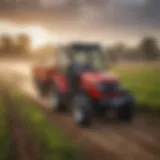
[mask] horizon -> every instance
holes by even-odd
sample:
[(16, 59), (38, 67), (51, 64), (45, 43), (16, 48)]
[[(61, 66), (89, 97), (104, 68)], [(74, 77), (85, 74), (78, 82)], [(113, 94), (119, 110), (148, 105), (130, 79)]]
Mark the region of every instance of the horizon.
[(155, 2), (154, 6), (151, 0), (138, 0), (134, 1), (124, 0), (119, 1), (117, 0), (103, 0), (99, 1), (95, 0), (92, 1), (86, 0), (81, 1), (77, 0), (61, 0), (56, 3), (58, 1), (53, 0), (52, 3), (48, 0), (41, 1), (37, 0), (33, 2), (27, 3), (29, 1), (22, 0), (23, 3), (16, 3), (11, 0), (6, 5), (5, 1), (1, 2), (1, 8), (3, 8), (0, 12), (0, 34), (7, 33), (13, 35), (17, 34), (22, 32), (28, 34), (31, 38), (33, 42), (33, 48), (40, 46), (47, 43), (52, 44), (62, 44), (67, 43), (71, 41), (83, 41), (98, 42), (107, 45), (111, 45), (115, 43), (124, 43), (133, 46), (139, 43), (141, 39), (147, 36), (152, 36), (156, 38), (160, 45), (160, 36), (159, 27), (160, 25), (159, 12), (157, 9), (158, 4), (160, 3), (153, 0)]

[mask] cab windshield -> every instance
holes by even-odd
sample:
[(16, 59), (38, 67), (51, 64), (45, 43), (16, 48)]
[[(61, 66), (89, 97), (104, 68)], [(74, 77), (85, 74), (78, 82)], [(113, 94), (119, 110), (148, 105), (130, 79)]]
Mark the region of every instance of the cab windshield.
[(82, 50), (78, 51), (74, 51), (73, 61), (77, 64), (82, 65), (87, 65), (91, 66), (92, 69), (96, 71), (104, 71), (105, 69), (105, 59), (102, 52), (98, 50), (99, 51), (95, 50)]

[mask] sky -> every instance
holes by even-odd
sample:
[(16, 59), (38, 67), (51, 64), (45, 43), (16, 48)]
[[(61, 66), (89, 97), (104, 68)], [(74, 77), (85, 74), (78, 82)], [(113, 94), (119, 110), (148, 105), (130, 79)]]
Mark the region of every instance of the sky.
[(78, 40), (89, 41), (96, 41), (104, 43), (111, 44), (117, 42), (124, 42), (132, 45), (138, 43), (140, 39), (146, 36), (154, 36), (160, 41), (160, 0), (57, 0), (1, 0), (0, 5), (0, 33), (7, 32), (15, 33), (16, 32), (25, 32), (31, 35), (34, 42), (34, 46), (47, 42), (64, 43), (70, 41)]

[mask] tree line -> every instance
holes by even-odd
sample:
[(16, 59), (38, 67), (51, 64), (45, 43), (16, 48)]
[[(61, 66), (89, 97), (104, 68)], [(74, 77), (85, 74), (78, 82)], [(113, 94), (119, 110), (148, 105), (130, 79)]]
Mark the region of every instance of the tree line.
[[(153, 37), (144, 37), (146, 38), (142, 39), (138, 45), (134, 47), (130, 47), (123, 43), (114, 44), (114, 45), (105, 47), (105, 53), (107, 54), (107, 58), (113, 62), (119, 61), (122, 60), (130, 61), (136, 60), (134, 61), (151, 60), (160, 60), (160, 50), (157, 39)], [(0, 56), (11, 56), (9, 57), (16, 56), (27, 56), (31, 53), (33, 53), (32, 46), (31, 48), (32, 42), (29, 36), (25, 34), (20, 34), (15, 36), (11, 36), (6, 34), (0, 36)], [(38, 54), (35, 55), (42, 55), (42, 54), (46, 55), (51, 54), (52, 51), (55, 52), (55, 46), (49, 46), (47, 44), (37, 49)]]
[(106, 48), (106, 52), (108, 56), (108, 57), (112, 62), (121, 61), (119, 60), (134, 61), (151, 60), (160, 60), (160, 50), (157, 39), (153, 37), (144, 37), (137, 46), (133, 47), (129, 47), (123, 43), (114, 44), (113, 46), (107, 47)]
[(0, 36), (0, 56), (27, 56), (31, 51), (31, 39), (25, 34), (20, 34), (15, 36), (11, 36), (7, 34), (4, 34)]

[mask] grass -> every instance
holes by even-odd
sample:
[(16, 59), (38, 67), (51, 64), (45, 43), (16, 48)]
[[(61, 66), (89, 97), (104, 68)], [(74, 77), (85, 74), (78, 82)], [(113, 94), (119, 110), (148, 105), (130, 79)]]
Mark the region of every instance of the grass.
[(21, 106), (20, 109), (22, 115), (29, 127), (32, 129), (36, 136), (38, 141), (41, 146), (44, 156), (44, 160), (80, 160), (82, 159), (79, 148), (73, 145), (68, 138), (63, 135), (56, 127), (47, 120), (47, 118), (43, 112), (34, 104), (26, 98), (20, 94), (19, 93), (17, 94), (14, 93), (13, 97), (20, 105)]
[(134, 67), (129, 65), (123, 66), (118, 66), (113, 69), (113, 71), (119, 75), (123, 86), (126, 88), (130, 89), (132, 91), (136, 98), (138, 105), (144, 109), (146, 109), (150, 111), (159, 111), (160, 113), (160, 68), (157, 66), (147, 66), (140, 65), (142, 66), (137, 66), (135, 65)]
[[(7, 118), (6, 109), (4, 104), (2, 100), (0, 100), (0, 160), (7, 160), (11, 159), (12, 154), (11, 141), (10, 135), (9, 133), (8, 122)], [(12, 158), (13, 160), (13, 157)]]

